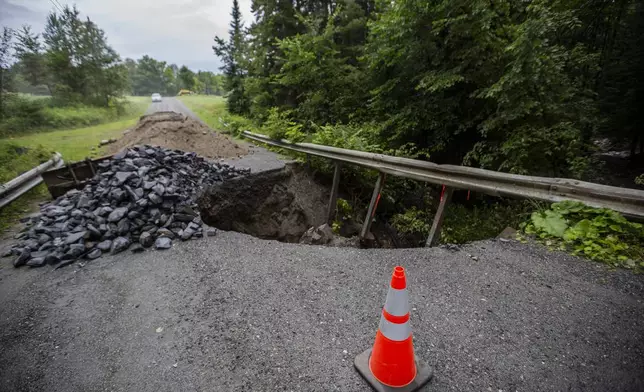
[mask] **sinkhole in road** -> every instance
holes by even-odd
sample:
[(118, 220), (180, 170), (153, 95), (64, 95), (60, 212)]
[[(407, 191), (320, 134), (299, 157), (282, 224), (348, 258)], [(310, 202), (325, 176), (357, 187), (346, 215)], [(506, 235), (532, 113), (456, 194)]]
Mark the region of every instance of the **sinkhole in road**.
[(271, 170), (229, 180), (204, 190), (198, 198), (201, 217), (206, 224), (222, 230), (242, 232), (263, 239), (272, 239), (284, 242), (296, 243), (308, 229), (325, 223), (330, 190), (318, 181), (301, 165), (291, 163), (280, 169)]

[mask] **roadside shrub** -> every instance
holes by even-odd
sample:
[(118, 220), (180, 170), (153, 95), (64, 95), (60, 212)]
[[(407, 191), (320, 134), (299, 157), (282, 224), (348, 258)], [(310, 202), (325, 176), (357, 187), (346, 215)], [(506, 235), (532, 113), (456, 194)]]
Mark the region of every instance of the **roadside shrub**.
[(46, 99), (33, 99), (28, 96), (20, 94), (7, 94), (4, 103), (7, 116), (0, 124), (0, 136), (7, 136), (21, 133), (25, 131), (42, 125), (44, 121), (43, 110), (46, 103)]
[[(496, 237), (501, 232), (507, 227), (518, 227), (533, 206), (527, 201), (514, 201), (509, 203), (482, 203), (471, 205), (452, 203), (448, 204), (445, 215), (440, 238), (440, 243), (454, 243), (459, 244)], [(421, 209), (414, 206), (401, 213), (394, 214), (391, 219), (392, 226), (399, 232), (416, 241), (418, 245), (422, 245), (428, 236), (435, 213)]]
[(579, 202), (565, 201), (552, 204), (550, 208), (534, 212), (528, 221), (523, 225), (523, 229), (526, 234), (533, 235), (537, 240), (554, 249), (562, 250), (613, 266), (632, 269), (638, 272), (644, 272), (644, 229), (642, 224), (629, 221), (619, 213), (612, 210), (589, 207)]
[(50, 98), (36, 97), (20, 94), (7, 94), (6, 109), (8, 116), (0, 124), (0, 137), (17, 136), (34, 130), (49, 130), (65, 128), (77, 128), (96, 125), (116, 120), (121, 117), (139, 114), (143, 109), (141, 103), (133, 103), (125, 101), (113, 100), (108, 107), (97, 107), (78, 104), (73, 106), (60, 106), (60, 103)]
[(230, 134), (234, 136), (239, 136), (242, 131), (256, 131), (254, 123), (250, 120), (244, 117), (238, 115), (226, 114), (218, 118), (221, 125), (223, 133)]
[(57, 129), (62, 128), (69, 128), (90, 126), (118, 119), (119, 111), (118, 107), (110, 108), (102, 108), (79, 105), (71, 107), (56, 107), (43, 109), (43, 115), (44, 119), (42, 127)]
[(303, 126), (297, 123), (291, 119), (292, 112), (289, 110), (280, 110), (274, 107), (269, 110), (268, 117), (262, 125), (262, 131), (264, 132), (270, 137), (277, 140), (286, 139), (292, 142), (300, 142), (305, 139), (305, 135), (302, 131)]
[(51, 158), (51, 152), (41, 146), (29, 147), (25, 147), (13, 142), (0, 142), (0, 183), (4, 183), (27, 171)]

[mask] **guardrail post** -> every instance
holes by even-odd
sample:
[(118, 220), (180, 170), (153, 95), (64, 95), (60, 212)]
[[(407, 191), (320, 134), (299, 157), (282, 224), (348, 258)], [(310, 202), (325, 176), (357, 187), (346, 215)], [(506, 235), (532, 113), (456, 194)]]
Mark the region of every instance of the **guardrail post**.
[(380, 172), (374, 188), (371, 200), (368, 209), (367, 214), (364, 221), (360, 235), (360, 239), (364, 239), (369, 232), (375, 213), (378, 203), (380, 199), (380, 193), (384, 185), (385, 173)]
[(337, 199), (339, 184), (340, 176), (341, 162), (335, 160), (335, 165), (333, 181), (329, 202), (327, 213), (327, 222), (331, 223), (335, 215), (337, 207)]
[(426, 242), (426, 247), (431, 247), (437, 244), (438, 240), (440, 237), (440, 233), (445, 213), (445, 209), (451, 198), (454, 189), (450, 187), (446, 187), (443, 193), (435, 216), (430, 231), (429, 235)]

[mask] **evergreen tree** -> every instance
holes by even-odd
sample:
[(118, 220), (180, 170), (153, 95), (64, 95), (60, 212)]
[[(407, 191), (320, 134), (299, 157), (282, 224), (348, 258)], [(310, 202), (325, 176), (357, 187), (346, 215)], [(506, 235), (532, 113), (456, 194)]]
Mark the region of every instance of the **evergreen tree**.
[(215, 44), (213, 47), (215, 54), (220, 57), (223, 65), (220, 69), (223, 71), (226, 78), (226, 84), (228, 108), (231, 113), (240, 114), (247, 113), (249, 108), (244, 86), (244, 79), (246, 75), (244, 67), (245, 40), (243, 26), (238, 0), (233, 0), (232, 13), (231, 11), (232, 20), (230, 24), (229, 38), (227, 42), (223, 39), (219, 37), (215, 37)]

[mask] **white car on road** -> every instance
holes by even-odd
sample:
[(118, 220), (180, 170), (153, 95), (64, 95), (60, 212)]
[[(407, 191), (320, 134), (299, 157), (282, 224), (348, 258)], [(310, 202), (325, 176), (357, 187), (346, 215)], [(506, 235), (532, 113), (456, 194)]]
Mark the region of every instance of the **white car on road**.
[(161, 102), (162, 100), (162, 96), (160, 94), (156, 93), (155, 93), (151, 95), (152, 102)]

